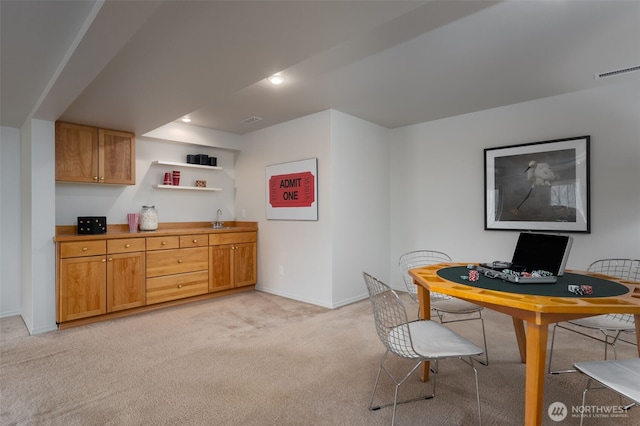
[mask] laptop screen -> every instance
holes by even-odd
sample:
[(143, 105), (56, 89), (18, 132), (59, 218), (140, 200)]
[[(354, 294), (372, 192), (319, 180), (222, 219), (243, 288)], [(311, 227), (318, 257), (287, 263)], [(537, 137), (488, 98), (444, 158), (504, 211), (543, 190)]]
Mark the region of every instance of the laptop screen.
[(512, 261), (513, 264), (523, 266), (526, 271), (541, 270), (549, 271), (557, 276), (562, 276), (568, 259), (573, 239), (572, 237), (564, 235), (543, 234), (535, 233), (521, 233), (517, 242)]

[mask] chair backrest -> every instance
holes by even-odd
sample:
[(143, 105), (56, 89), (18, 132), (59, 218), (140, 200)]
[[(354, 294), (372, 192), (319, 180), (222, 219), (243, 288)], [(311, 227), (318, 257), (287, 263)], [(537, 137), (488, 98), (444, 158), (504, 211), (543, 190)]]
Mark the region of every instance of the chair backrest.
[(628, 259), (618, 258), (616, 259), (601, 259), (594, 262), (588, 267), (588, 271), (595, 272), (623, 279), (627, 279), (636, 281), (640, 281), (640, 260), (636, 259)]
[(376, 278), (363, 271), (364, 278), (372, 305), (376, 329), (379, 337), (382, 342), (389, 351), (393, 352), (402, 357), (409, 358), (416, 358), (416, 351), (413, 349), (406, 311), (402, 302), (394, 290)]
[[(416, 250), (401, 255), (399, 259), (399, 266), (401, 270), (402, 276), (408, 291), (413, 300), (417, 300), (417, 287), (413, 282), (413, 278), (408, 274), (408, 270), (445, 262), (451, 262), (452, 259), (446, 254), (442, 252), (430, 250)], [(432, 298), (437, 295), (432, 294)]]
[[(601, 259), (594, 262), (586, 269), (591, 272), (595, 272), (611, 276), (622, 279), (626, 279), (634, 281), (640, 281), (640, 260), (636, 259), (631, 259), (618, 258), (614, 259)], [(630, 329), (634, 327), (634, 317), (630, 314), (606, 314), (606, 316), (622, 323), (626, 323), (630, 325)]]

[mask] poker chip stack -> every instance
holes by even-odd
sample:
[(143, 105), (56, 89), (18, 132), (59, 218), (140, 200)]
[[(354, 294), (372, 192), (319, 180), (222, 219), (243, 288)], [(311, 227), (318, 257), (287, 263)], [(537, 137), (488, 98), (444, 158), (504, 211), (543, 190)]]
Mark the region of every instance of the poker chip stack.
[(479, 280), (479, 273), (478, 271), (474, 269), (475, 270), (469, 270), (468, 277), (469, 281), (474, 282)]

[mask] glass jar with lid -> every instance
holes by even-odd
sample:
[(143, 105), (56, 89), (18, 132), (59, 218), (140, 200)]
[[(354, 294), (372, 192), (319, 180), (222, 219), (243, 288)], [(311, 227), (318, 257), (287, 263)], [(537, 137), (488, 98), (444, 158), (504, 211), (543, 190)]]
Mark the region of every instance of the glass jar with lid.
[(157, 212), (154, 206), (142, 206), (139, 219), (139, 224), (140, 230), (145, 231), (150, 231), (157, 230), (158, 226)]

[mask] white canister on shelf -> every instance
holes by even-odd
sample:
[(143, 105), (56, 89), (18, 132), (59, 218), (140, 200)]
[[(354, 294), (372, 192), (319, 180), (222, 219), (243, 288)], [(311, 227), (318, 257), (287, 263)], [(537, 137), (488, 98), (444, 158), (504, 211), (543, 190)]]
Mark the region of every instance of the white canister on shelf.
[(158, 226), (157, 212), (154, 206), (143, 206), (139, 218), (139, 224), (140, 230), (145, 231), (150, 231), (157, 230)]

